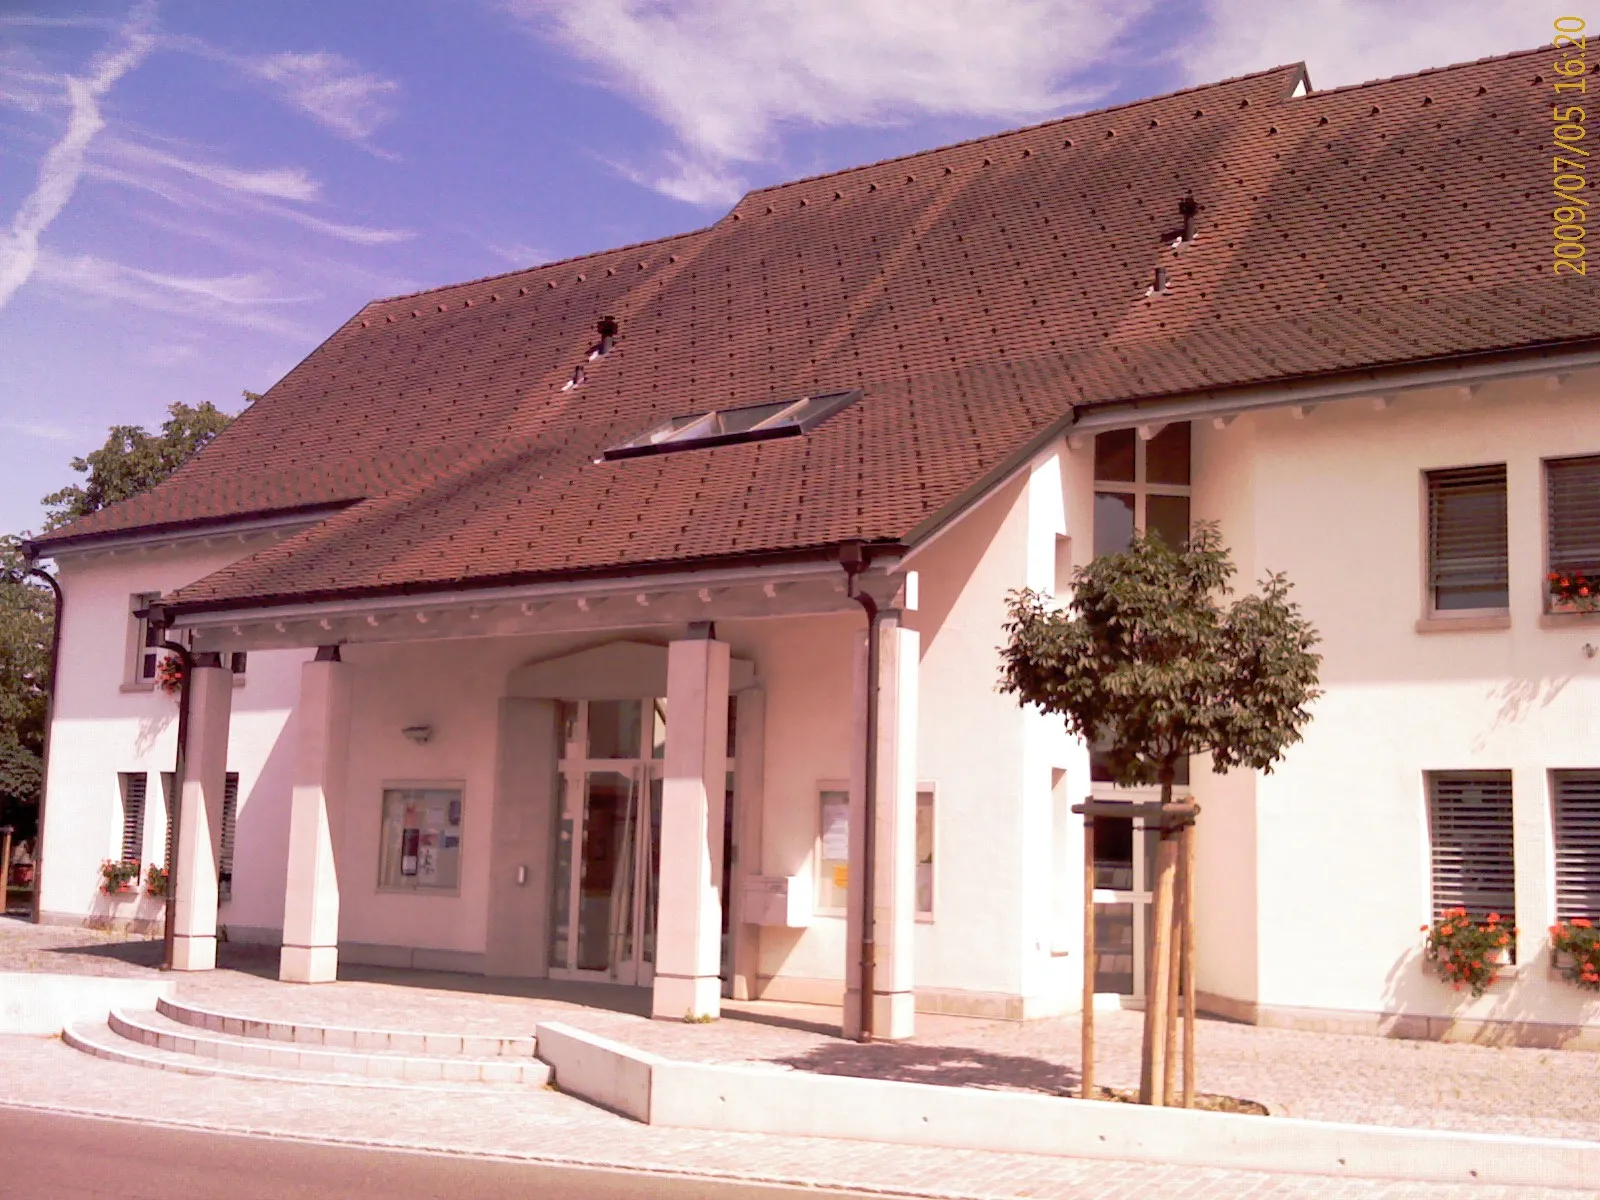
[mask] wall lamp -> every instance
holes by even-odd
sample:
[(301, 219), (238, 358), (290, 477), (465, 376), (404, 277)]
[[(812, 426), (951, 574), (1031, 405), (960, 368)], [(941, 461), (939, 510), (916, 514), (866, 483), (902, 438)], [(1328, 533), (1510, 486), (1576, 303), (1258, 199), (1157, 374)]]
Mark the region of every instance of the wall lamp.
[(422, 745), (427, 743), (431, 740), (434, 731), (432, 725), (420, 724), (406, 727), (401, 730), (403, 736), (415, 744)]

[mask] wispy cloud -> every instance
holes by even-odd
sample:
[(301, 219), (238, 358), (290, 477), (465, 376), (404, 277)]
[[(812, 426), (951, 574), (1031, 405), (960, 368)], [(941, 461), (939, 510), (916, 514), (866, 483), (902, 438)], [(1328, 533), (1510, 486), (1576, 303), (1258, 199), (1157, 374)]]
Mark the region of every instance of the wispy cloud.
[(400, 91), (399, 83), (363, 69), (340, 54), (325, 51), (283, 52), (252, 56), (232, 53), (196, 36), (173, 35), (163, 38), (163, 47), (191, 54), (225, 66), (242, 78), (266, 85), (288, 105), (338, 136), (361, 145), (375, 154), (386, 156), (367, 143), (369, 138), (394, 115), (393, 103)]
[(16, 211), (9, 230), (0, 241), (0, 308), (30, 278), (38, 262), (40, 237), (68, 203), (83, 171), (85, 153), (92, 139), (104, 126), (98, 102), (122, 76), (136, 67), (154, 46), (154, 6), (151, 0), (141, 0), (118, 33), (116, 46), (93, 59), (86, 77), (68, 77), (65, 82), (70, 106), (67, 131), (51, 148), (40, 165), (37, 185)]
[(1175, 46), (1175, 55), (1192, 81), (1199, 82), (1304, 60), (1316, 88), (1342, 86), (1529, 47), (1549, 34), (1530, 18), (1526, 7), (1501, 0), (1411, 0), (1403, 5), (1390, 0), (1299, 0), (1291, 5), (1278, 0), (1208, 0), (1200, 34)]
[(926, 116), (973, 116), (1024, 120), (1085, 103), (1099, 93), (1083, 79), (1103, 64), (1121, 35), (1153, 5), (1145, 0), (1110, 6), (1094, 0), (811, 0), (504, 0), (503, 5), (539, 36), (555, 41), (598, 69), (605, 83), (634, 96), (675, 134), (681, 144), (660, 170), (634, 173), (664, 193), (696, 203), (722, 202), (739, 183), (729, 165), (774, 160), (786, 129), (891, 123)]
[(247, 61), (250, 72), (260, 79), (278, 87), (289, 102), (328, 129), (353, 141), (367, 139), (393, 114), (389, 103), (398, 91), (398, 84), (361, 70), (339, 55), (326, 52), (281, 53)]
[(357, 245), (386, 245), (406, 241), (415, 235), (409, 230), (369, 226), (333, 220), (298, 206), (314, 201), (321, 193), (321, 184), (300, 167), (244, 169), (203, 160), (121, 138), (109, 139), (84, 170), (92, 177), (155, 194), (175, 206), (235, 216), (244, 213), (287, 221), (331, 238)]
[(301, 324), (272, 311), (275, 307), (302, 304), (319, 298), (314, 295), (283, 295), (275, 292), (273, 278), (265, 272), (240, 273), (218, 276), (191, 276), (145, 270), (92, 255), (67, 256), (42, 252), (37, 269), (41, 281), (90, 298), (129, 304), (150, 311), (231, 326), (256, 329), (298, 339), (309, 337), (309, 331)]
[(66, 442), (75, 440), (78, 436), (73, 430), (50, 423), (24, 419), (0, 418), (0, 430), (22, 436), (57, 442)]
[(277, 167), (261, 169), (245, 169), (190, 159), (127, 141), (120, 141), (115, 150), (115, 157), (157, 167), (166, 168), (234, 192), (288, 201), (303, 202), (316, 200), (322, 187), (301, 167)]

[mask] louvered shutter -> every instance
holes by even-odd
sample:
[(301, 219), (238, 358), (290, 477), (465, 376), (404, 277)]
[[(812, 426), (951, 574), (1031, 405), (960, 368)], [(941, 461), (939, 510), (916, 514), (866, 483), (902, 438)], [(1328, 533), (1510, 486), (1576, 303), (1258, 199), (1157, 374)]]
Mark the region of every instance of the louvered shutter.
[(1551, 460), (1546, 464), (1547, 504), (1549, 527), (1549, 566), (1552, 571), (1581, 573), (1590, 578), (1600, 578), (1600, 456)]
[(1433, 608), (1440, 611), (1509, 607), (1509, 592), (1506, 472), (1504, 464), (1428, 472), (1429, 580)]
[(1600, 917), (1600, 771), (1555, 772), (1555, 860), (1557, 916), (1561, 921), (1581, 916), (1592, 919)]
[(1435, 917), (1452, 907), (1464, 907), (1472, 918), (1481, 921), (1491, 912), (1499, 913), (1510, 923), (1515, 911), (1512, 785), (1510, 772), (1450, 772), (1430, 775), (1433, 910)]
[(123, 803), (123, 822), (121, 856), (123, 860), (137, 862), (142, 861), (142, 851), (147, 778), (144, 772), (120, 774), (120, 780)]
[(233, 867), (239, 775), (229, 771), (225, 778), (220, 846), (218, 892), (219, 900), (231, 899), (231, 888)]
[(173, 818), (175, 799), (176, 777), (175, 772), (162, 772), (161, 781), (166, 821), (166, 838), (164, 868), (170, 872), (174, 849), (173, 836), (175, 832), (175, 824)]

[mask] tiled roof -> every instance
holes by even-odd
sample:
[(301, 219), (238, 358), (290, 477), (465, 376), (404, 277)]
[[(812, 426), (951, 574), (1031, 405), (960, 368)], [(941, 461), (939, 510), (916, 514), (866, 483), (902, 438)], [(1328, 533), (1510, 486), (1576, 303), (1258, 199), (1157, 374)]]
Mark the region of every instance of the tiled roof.
[[(177, 604), (213, 605), (332, 596), (400, 585), (444, 587), (820, 548), (849, 539), (897, 543), (954, 503), (1072, 407), (1600, 337), (1596, 284), (1550, 274), (1550, 53), (1544, 49), (1305, 97), (1290, 96), (1303, 72), (1297, 65), (750, 194), (716, 225), (693, 234), (367, 305), (167, 484), (52, 535), (59, 539), (338, 501), (358, 501), (316, 526), (180, 591)], [(847, 387), (862, 388), (863, 399), (804, 437), (596, 464), (598, 454), (668, 416)], [(620, 319), (621, 337), (580, 388), (561, 391), (604, 314)], [(1199, 200), (1198, 239), (1177, 253), (1161, 242), (1186, 191)], [(1146, 297), (1158, 264), (1169, 268), (1170, 294)]]

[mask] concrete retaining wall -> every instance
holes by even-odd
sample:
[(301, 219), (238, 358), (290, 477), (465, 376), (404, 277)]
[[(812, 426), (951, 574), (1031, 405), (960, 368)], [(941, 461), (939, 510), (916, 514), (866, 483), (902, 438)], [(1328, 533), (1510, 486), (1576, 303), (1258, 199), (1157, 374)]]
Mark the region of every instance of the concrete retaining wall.
[(172, 982), (106, 977), (32, 973), (0, 973), (0, 1033), (58, 1035), (66, 1025), (81, 1021), (106, 1020), (113, 1008), (154, 1009), (159, 998), (172, 996), (175, 986)]
[(1600, 1143), (1472, 1134), (1201, 1112), (743, 1066), (725, 1066), (671, 1061), (555, 1022), (537, 1027), (538, 1054), (553, 1067), (556, 1087), (649, 1124), (1068, 1156), (1164, 1162), (1196, 1166), (1516, 1186), (1547, 1186), (1551, 1179), (1590, 1179), (1600, 1172)]

